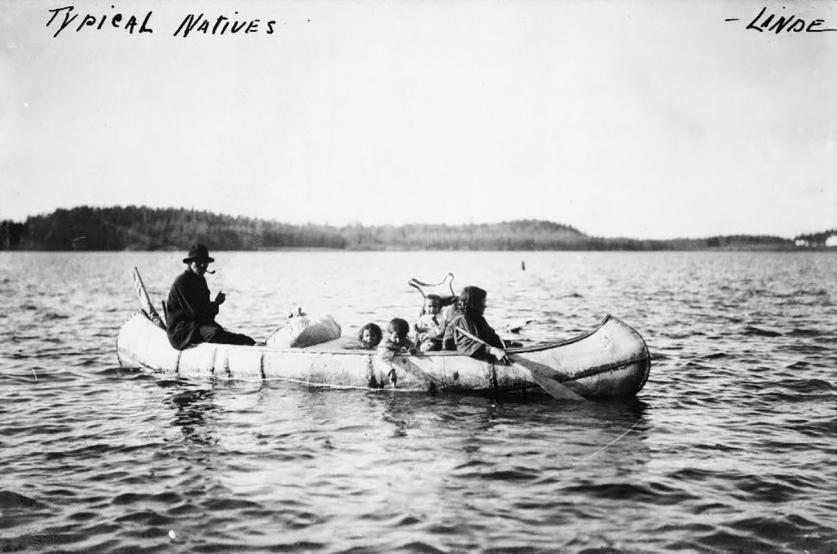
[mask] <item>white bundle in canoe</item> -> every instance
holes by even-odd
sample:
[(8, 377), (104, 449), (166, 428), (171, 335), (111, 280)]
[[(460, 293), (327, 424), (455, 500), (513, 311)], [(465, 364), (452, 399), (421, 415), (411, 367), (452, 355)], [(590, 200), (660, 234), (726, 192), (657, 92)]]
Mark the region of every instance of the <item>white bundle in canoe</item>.
[(299, 313), (290, 317), (285, 324), (274, 331), (266, 340), (266, 346), (284, 348), (302, 348), (334, 340), (341, 336), (341, 327), (331, 315), (315, 318)]

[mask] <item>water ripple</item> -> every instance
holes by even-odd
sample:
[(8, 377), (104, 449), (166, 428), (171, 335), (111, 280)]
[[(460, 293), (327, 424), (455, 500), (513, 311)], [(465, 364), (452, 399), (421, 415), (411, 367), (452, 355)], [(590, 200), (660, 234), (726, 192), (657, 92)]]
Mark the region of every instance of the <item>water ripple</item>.
[[(416, 315), (416, 297), (404, 283), (411, 276), (455, 275), (489, 289), (490, 321), (535, 317), (514, 339), (523, 341), (558, 340), (589, 329), (602, 311), (615, 313), (643, 333), (653, 357), (652, 375), (639, 398), (562, 406), (543, 396), (406, 395), (324, 390), (283, 383), (199, 383), (119, 367), (113, 350), (116, 331), (135, 308), (129, 280), (130, 267), (140, 266), (155, 298), (162, 297), (177, 268), (169, 253), (0, 254), (2, 293), (11, 307), (0, 315), (0, 362), (0, 551), (228, 552), (233, 551), (387, 552), (667, 552), (829, 552), (837, 549), (833, 460), (837, 457), (835, 404), (837, 257), (824, 254), (718, 253), (281, 253), (221, 253), (210, 287), (232, 291), (222, 314), (223, 323), (261, 337), (274, 328), (287, 303), (310, 306), (327, 297), (329, 310), (351, 335), (361, 322)], [(46, 263), (58, 270), (34, 283), (26, 279)], [(524, 254), (528, 271), (518, 270)]]

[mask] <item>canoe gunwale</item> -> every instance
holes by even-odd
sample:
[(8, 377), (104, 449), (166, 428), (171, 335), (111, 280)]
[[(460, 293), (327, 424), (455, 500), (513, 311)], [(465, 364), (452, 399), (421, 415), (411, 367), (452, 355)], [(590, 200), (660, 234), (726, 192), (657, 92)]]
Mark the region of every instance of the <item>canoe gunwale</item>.
[(535, 352), (552, 349), (557, 347), (564, 346), (575, 343), (590, 337), (600, 330), (613, 317), (609, 314), (606, 314), (590, 331), (561, 341), (543, 342), (528, 346), (507, 348), (506, 351), (510, 354), (514, 354)]

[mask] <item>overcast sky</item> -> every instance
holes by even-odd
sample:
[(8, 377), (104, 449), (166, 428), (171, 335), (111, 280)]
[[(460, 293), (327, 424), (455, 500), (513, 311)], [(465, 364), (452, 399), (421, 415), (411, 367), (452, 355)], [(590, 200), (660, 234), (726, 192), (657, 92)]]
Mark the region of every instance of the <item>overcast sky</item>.
[[(743, 233), (789, 236), (837, 226), (837, 32), (760, 33), (746, 27), (760, 13), (795, 14), (818, 28), (837, 28), (837, 2), (576, 1), (423, 1), (219, 2), (215, 1), (95, 2), (0, 1), (0, 219), (15, 219), (77, 205), (183, 207), (302, 223), (490, 222), (531, 217), (570, 224), (592, 235), (667, 238)], [(259, 19), (255, 33), (173, 36), (185, 16), (202, 12), (214, 24), (219, 14), (241, 21)], [(132, 13), (141, 23), (150, 9), (149, 33), (128, 33), (123, 27)], [(74, 22), (54, 37), (69, 10), (52, 15), (49, 10), (74, 5)], [(95, 25), (76, 31), (86, 12), (96, 17)], [(110, 16), (124, 14), (116, 29)]]

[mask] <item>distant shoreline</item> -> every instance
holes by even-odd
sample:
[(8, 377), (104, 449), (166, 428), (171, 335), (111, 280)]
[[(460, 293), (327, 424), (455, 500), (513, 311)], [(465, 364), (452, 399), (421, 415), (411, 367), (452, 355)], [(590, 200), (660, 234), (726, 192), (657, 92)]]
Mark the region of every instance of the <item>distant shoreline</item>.
[[(743, 252), (820, 253), (837, 254), (837, 247), (818, 246), (814, 247), (746, 247), (734, 247), (673, 248), (639, 249), (599, 248), (594, 249), (576, 248), (526, 249), (517, 250), (511, 249), (468, 249), (464, 248), (454, 249), (390, 248), (339, 248), (317, 247), (287, 247), (248, 249), (232, 249), (214, 248), (212, 253), (266, 253), (289, 252), (333, 253), (341, 252), (349, 254), (383, 252), (395, 253), (426, 252), (440, 252), (450, 253), (454, 252), (515, 253), (567, 252), (590, 253), (604, 252), (613, 253), (619, 252), (630, 253), (690, 252), (695, 253)], [(4, 252), (25, 254), (40, 253), (71, 253), (78, 254), (101, 253), (145, 253), (182, 254), (184, 250), (175, 248), (146, 250), (128, 248), (119, 250), (94, 249), (0, 249), (0, 253)]]
[(59, 209), (50, 214), (28, 217), (24, 222), (0, 221), (0, 250), (33, 251), (183, 251), (196, 242), (205, 243), (212, 251), (295, 251), (299, 250), (336, 251), (725, 251), (805, 251), (837, 248), (837, 228), (788, 239), (769, 235), (729, 235), (692, 239), (656, 239), (610, 238), (591, 236), (569, 225), (543, 220), (516, 220), (497, 223), (461, 224), (348, 225), (340, 227), (310, 224), (299, 225), (178, 208), (161, 209), (135, 206), (103, 208), (81, 206), (70, 209)]

